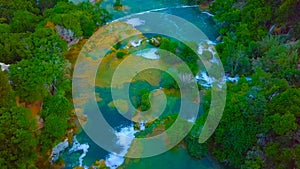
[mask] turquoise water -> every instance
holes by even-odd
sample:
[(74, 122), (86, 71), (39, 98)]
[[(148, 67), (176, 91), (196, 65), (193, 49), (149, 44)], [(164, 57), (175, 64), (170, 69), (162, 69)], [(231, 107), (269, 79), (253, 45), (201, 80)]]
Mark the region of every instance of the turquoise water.
[[(132, 14), (147, 11), (153, 11), (171, 14), (184, 18), (198, 27), (210, 40), (214, 41), (218, 36), (215, 24), (210, 16), (203, 13), (196, 7), (187, 7), (180, 3), (180, 1), (168, 0), (123, 0), (122, 3), (125, 7), (125, 11), (114, 11), (113, 6), (114, 0), (104, 0), (102, 6), (112, 13), (114, 19), (120, 18)], [(144, 169), (148, 168), (165, 169), (171, 168), (176, 169), (188, 168), (193, 169), (202, 169), (206, 168), (211, 169), (220, 168), (220, 166), (212, 159), (208, 157), (201, 160), (197, 160), (190, 157), (182, 147), (178, 147), (163, 154), (149, 158), (141, 159), (137, 161), (133, 160), (129, 160), (129, 163), (121, 167), (124, 168)], [(100, 93), (102, 100), (98, 105), (107, 121), (118, 131), (123, 127), (130, 126), (131, 122), (118, 113), (117, 110), (109, 107), (107, 105), (112, 99), (110, 93), (110, 89), (98, 88), (97, 87), (96, 92)], [(80, 144), (89, 144), (89, 150), (83, 158), (82, 166), (89, 166), (99, 159), (106, 159), (109, 153), (97, 145), (87, 136), (85, 132), (80, 132), (76, 137)], [(79, 165), (79, 159), (82, 155), (84, 151), (80, 150), (70, 153), (69, 151), (72, 145), (62, 155), (66, 165), (66, 168), (72, 168)], [(168, 98), (168, 107), (167, 112), (176, 112), (179, 105), (179, 98), (174, 97), (172, 98)], [(72, 1), (77, 2), (77, 0)]]
[(129, 169), (147, 169), (151, 168), (162, 169), (220, 169), (221, 167), (214, 161), (210, 158), (204, 158), (200, 160), (194, 159), (189, 156), (186, 150), (181, 147), (179, 147), (157, 156), (149, 158), (145, 158), (138, 161), (137, 162), (133, 161), (126, 165), (124, 165), (124, 168)]

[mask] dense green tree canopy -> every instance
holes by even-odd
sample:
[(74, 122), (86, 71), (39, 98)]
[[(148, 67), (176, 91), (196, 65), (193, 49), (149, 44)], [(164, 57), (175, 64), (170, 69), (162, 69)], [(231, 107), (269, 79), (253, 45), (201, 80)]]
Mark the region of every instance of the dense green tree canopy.
[(56, 33), (54, 29), (50, 28), (37, 28), (35, 32), (30, 35), (26, 40), (29, 49), (32, 53), (31, 52), (31, 57), (37, 57), (40, 55), (57, 55), (62, 58), (63, 58), (65, 53), (66, 53), (68, 47), (66, 41), (65, 41)]
[[(4, 72), (0, 71), (0, 140), (3, 144), (0, 148), (0, 168), (6, 169), (19, 168), (49, 168), (49, 153), (54, 145), (60, 141), (66, 134), (71, 123), (69, 120), (72, 116), (72, 108), (70, 100), (71, 86), (71, 75), (69, 62), (64, 58), (72, 44), (69, 39), (64, 37), (63, 31), (74, 32), (75, 36), (71, 39), (91, 36), (98, 26), (102, 25), (108, 21), (111, 17), (109, 13), (100, 7), (100, 3), (91, 4), (87, 2), (83, 3), (75, 4), (66, 0), (0, 0), (0, 62), (11, 65), (8, 72)], [(43, 104), (41, 112), (30, 111), (26, 107), (38, 106), (38, 103)], [(39, 119), (39, 125), (35, 124)]]
[(15, 95), (10, 85), (8, 80), (8, 76), (6, 72), (0, 71), (0, 108), (5, 107), (9, 107), (16, 104), (15, 97)]
[(43, 55), (41, 56), (35, 57), (29, 60), (23, 60), (11, 66), (9, 71), (13, 86), (18, 96), (20, 96), (21, 100), (27, 102), (31, 102), (44, 99), (45, 97), (49, 95), (51, 91), (53, 91), (56, 86), (56, 80), (61, 79), (65, 70), (65, 64), (63, 60), (59, 56), (51, 55)]
[(35, 146), (36, 148), (37, 141), (34, 135), (34, 131), (36, 128), (36, 123), (31, 116), (31, 112), (27, 109), (20, 107), (16, 107), (14, 106), (10, 108), (0, 108), (0, 140), (2, 144), (0, 147), (0, 165), (2, 169), (21, 168), (23, 169), (28, 168), (34, 168), (34, 164), (36, 159)]
[(78, 5), (76, 5), (70, 2), (60, 2), (53, 8), (49, 9), (45, 11), (45, 16), (48, 17), (48, 20), (53, 22), (56, 24), (61, 25), (68, 29), (70, 29), (75, 32), (75, 37), (78, 37), (83, 35), (87, 37), (91, 36), (92, 34), (95, 30), (98, 25), (102, 25), (107, 22), (107, 20), (111, 18), (111, 17), (108, 12), (100, 7), (99, 2), (94, 5), (91, 5), (93, 4), (87, 2), (81, 3)]
[(10, 22), (11, 27), (11, 31), (14, 32), (18, 33), (22, 32), (26, 32), (28, 31), (33, 32), (35, 28), (39, 21), (39, 17), (34, 14), (27, 11), (19, 10), (21, 11), (16, 11), (14, 12), (14, 16), (12, 19), (11, 24)]
[(27, 35), (23, 33), (0, 33), (1, 38), (0, 39), (0, 62), (2, 62), (8, 64), (13, 63), (17, 61), (20, 61), (21, 59), (29, 57), (31, 54), (31, 52), (27, 49), (24, 37), (27, 37)]

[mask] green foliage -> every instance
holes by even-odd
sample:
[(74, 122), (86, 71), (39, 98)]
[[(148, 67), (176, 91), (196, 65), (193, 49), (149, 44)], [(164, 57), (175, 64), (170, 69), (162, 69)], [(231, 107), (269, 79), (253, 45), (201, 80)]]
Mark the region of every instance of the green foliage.
[[(26, 40), (28, 45), (29, 50), (32, 52), (31, 57), (38, 57), (40, 55), (57, 55), (62, 58), (63, 58), (64, 53), (66, 53), (68, 47), (66, 42), (56, 33), (54, 29), (49, 28), (45, 28), (41, 27), (43, 28), (37, 28), (35, 32), (30, 35)], [(30, 57), (27, 57), (27, 59), (30, 58)]]
[(265, 148), (265, 152), (268, 159), (271, 160), (272, 167), (278, 169), (292, 168), (299, 165), (298, 160), (299, 162), (299, 145), (297, 145), (293, 148), (285, 148), (281, 146), (277, 143), (271, 142)]
[(141, 103), (140, 107), (141, 111), (145, 111), (149, 109), (151, 105), (149, 99), (150, 101), (150, 96), (148, 92), (145, 92), (142, 96)]
[(163, 71), (162, 76), (160, 84), (161, 87), (169, 89), (173, 89), (171, 88), (177, 89), (179, 88), (177, 83), (173, 78), (172, 76), (165, 72), (164, 73)]
[(270, 116), (267, 118), (265, 123), (270, 126), (270, 128), (274, 130), (276, 134), (283, 135), (287, 133), (287, 132), (291, 132), (297, 129), (297, 125), (295, 116), (292, 114), (288, 112), (283, 115), (278, 114), (280, 113), (273, 114), (275, 115)]
[(213, 153), (220, 161), (228, 160), (232, 166), (239, 167), (243, 164), (246, 159), (245, 155), (251, 147), (255, 145), (257, 140), (256, 135), (260, 133), (264, 133), (266, 131), (265, 127), (263, 123), (263, 114), (267, 102), (264, 96), (260, 92), (259, 86), (251, 86), (245, 81), (241, 81), (237, 84), (228, 84), (228, 89), (226, 102), (226, 106), (220, 123), (218, 127), (215, 132), (214, 141)]
[(118, 59), (120, 59), (124, 58), (125, 55), (126, 57), (126, 53), (124, 52), (120, 52), (122, 51), (116, 53), (118, 54), (116, 55)]
[(206, 113), (204, 114), (203, 114), (199, 117), (197, 119), (191, 130), (184, 140), (186, 144), (188, 153), (193, 157), (196, 158), (200, 159), (208, 155), (208, 144), (206, 143), (200, 144), (199, 141), (199, 136), (204, 125), (206, 117), (207, 117), (207, 113)]
[(12, 81), (13, 87), (18, 95), (22, 101), (29, 102), (33, 102), (38, 100), (42, 100), (52, 92), (56, 90), (55, 89), (57, 84), (57, 79), (62, 79), (65, 71), (65, 63), (62, 59), (57, 56), (42, 55), (42, 56), (35, 57), (29, 60), (23, 60), (15, 64), (11, 65), (9, 73), (10, 77)]
[(6, 24), (0, 24), (0, 31), (1, 35), (3, 33), (9, 33), (10, 31), (10, 25)]
[(43, 105), (43, 109), (41, 113), (42, 117), (45, 118), (50, 115), (53, 114), (55, 114), (63, 118), (65, 118), (69, 117), (70, 113), (72, 109), (72, 105), (71, 105), (69, 100), (59, 93), (56, 94), (46, 99), (45, 100)]
[[(72, 115), (72, 106), (70, 102), (66, 97), (66, 93), (71, 93), (70, 64), (65, 60), (64, 56), (68, 51), (67, 42), (61, 38), (57, 31), (52, 23), (60, 25), (75, 32), (75, 37), (84, 36), (88, 37), (92, 35), (98, 26), (105, 24), (111, 17), (109, 13), (100, 7), (100, 3), (92, 4), (87, 2), (76, 5), (66, 0), (17, 0), (11, 1), (0, 0), (0, 62), (10, 64), (9, 73), (0, 71), (0, 141), (4, 144), (0, 148), (0, 168), (6, 169), (15, 168), (30, 168), (34, 169), (37, 164), (41, 168), (48, 168), (48, 151), (65, 136), (68, 126), (68, 121)], [(36, 119), (31, 116), (32, 112), (22, 107), (16, 107), (16, 96), (20, 97), (20, 102), (26, 102), (25, 105), (32, 102), (39, 101), (44, 101), (43, 108), (39, 115), (44, 119), (43, 128), (37, 129)]]
[(25, 41), (24, 42), (24, 37), (26, 37), (26, 35), (22, 33), (0, 33), (0, 62), (5, 62), (3, 63), (9, 64), (13, 63), (17, 61), (20, 61), (21, 59), (29, 57), (31, 54), (30, 50), (27, 49), (26, 46), (27, 45)]
[(299, 86), (299, 79), (300, 75), (299, 68), (299, 40), (299, 22), (300, 14), (299, 10), (300, 4), (299, 0), (277, 0), (273, 1), (269, 0), (247, 0), (243, 1), (231, 0), (227, 1), (219, 0), (215, 0), (210, 7), (211, 11), (215, 14), (214, 18), (217, 20), (220, 27), (220, 33), (223, 38), (223, 43), (217, 44), (217, 51), (222, 61), (226, 72), (233, 76), (237, 74), (248, 76), (252, 75), (252, 80), (248, 82), (242, 79), (236, 84), (228, 84), (226, 107), (221, 122), (209, 144), (213, 145), (212, 150), (214, 155), (221, 161), (227, 161), (232, 166), (238, 168), (294, 168), (299, 166), (299, 161), (296, 154), (298, 149), (295, 148), (298, 143), (292, 138), (298, 138), (299, 128), (299, 89), (294, 87)]
[(269, 143), (265, 148), (265, 152), (269, 159), (270, 158), (271, 160), (275, 160), (278, 156), (279, 152), (279, 148), (280, 148), (278, 144), (279, 143)]
[(66, 130), (68, 127), (68, 119), (71, 113), (72, 107), (69, 100), (59, 93), (56, 94), (46, 99), (43, 105), (43, 109), (41, 113), (41, 116), (45, 119), (44, 126), (44, 127), (41, 134), (40, 143), (42, 146), (42, 150), (45, 151), (52, 147), (53, 146), (58, 142), (60, 141), (62, 137), (66, 135)]
[(219, 53), (221, 60), (224, 65), (224, 69), (233, 76), (237, 74), (242, 75), (247, 75), (250, 73), (251, 69), (250, 59), (248, 58), (245, 46), (239, 43), (236, 43), (234, 39), (235, 38), (230, 35), (226, 37), (224, 37), (224, 43), (217, 45), (217, 50)]
[(158, 127), (162, 127), (166, 129), (167, 129), (172, 126), (176, 119), (177, 119), (178, 115), (178, 113), (173, 113), (169, 115), (161, 118), (156, 119), (150, 123), (147, 123), (146, 126), (145, 130), (138, 132), (135, 136), (138, 138), (145, 138), (148, 134), (152, 134), (154, 129), (156, 129)]
[[(271, 27), (270, 23), (272, 23), (275, 17), (282, 16), (282, 13), (287, 14), (287, 8), (284, 9), (280, 15), (273, 15), (276, 14), (273, 10), (280, 8), (282, 8), (271, 3), (267, 3), (263, 0), (254, 0), (240, 1), (232, 0), (228, 1), (216, 0), (211, 6), (211, 11), (215, 14), (214, 18), (219, 22), (220, 30), (220, 34), (225, 36), (224, 38), (224, 43), (218, 44), (217, 49), (219, 55), (224, 65), (226, 71), (232, 75), (240, 74), (241, 75), (248, 75), (252, 73), (251, 71), (257, 69), (257, 60), (260, 60), (260, 64), (264, 69), (266, 71), (280, 71), (279, 75), (274, 73), (275, 76), (284, 77), (290, 81), (294, 81), (298, 78), (299, 71), (295, 70), (297, 59), (297, 54), (296, 50), (297, 46), (292, 47), (283, 45), (270, 46), (271, 50), (267, 52), (261, 53), (258, 48), (260, 45), (265, 50), (263, 46), (268, 45), (268, 43), (272, 43), (273, 39), (269, 40), (264, 40), (261, 45), (256, 42), (262, 39), (267, 39), (268, 31)], [(254, 66), (252, 69), (250, 61), (254, 58)], [(295, 22), (292, 27), (298, 27)], [(277, 68), (277, 63), (281, 67)], [(283, 2), (287, 3), (288, 1)], [(293, 2), (294, 6), (295, 2)]]
[(14, 14), (14, 18), (13, 16), (12, 20), (10, 24), (11, 26), (11, 31), (14, 32), (18, 33), (22, 32), (26, 32), (28, 31), (33, 32), (35, 28), (39, 21), (39, 17), (34, 14), (31, 13), (27, 11), (16, 11)]
[(99, 2), (94, 5), (88, 2), (83, 2), (76, 5), (71, 2), (58, 2), (56, 6), (54, 8), (48, 9), (45, 11), (45, 15), (48, 19), (48, 20), (53, 22), (56, 24), (64, 26), (65, 28), (70, 29), (75, 32), (75, 37), (79, 37), (83, 35), (83, 36), (88, 37), (92, 35), (98, 25), (102, 25), (106, 23), (111, 17), (109, 13), (104, 9), (101, 8)]
[(63, 119), (59, 116), (53, 113), (54, 114), (51, 114), (45, 118), (44, 127), (41, 134), (40, 139), (40, 143), (42, 147), (42, 151), (45, 152), (50, 148), (59, 142), (62, 137), (65, 136), (67, 127), (68, 127), (67, 119)]
[(20, 107), (16, 107), (14, 106), (10, 108), (0, 108), (0, 140), (2, 144), (0, 147), (0, 164), (1, 168), (5, 169), (16, 168), (23, 168), (21, 169), (30, 168), (34, 168), (34, 164), (36, 159), (36, 153), (35, 149), (37, 142), (33, 132), (36, 127), (35, 119), (31, 116), (31, 112), (27, 109)]
[[(198, 73), (199, 67), (199, 58), (198, 54), (193, 51), (197, 51), (198, 47), (198, 45), (192, 42), (184, 44), (185, 43), (180, 43), (172, 39), (164, 37), (160, 37), (161, 41), (160, 42), (159, 50), (160, 49), (165, 51), (160, 52), (161, 59), (166, 63), (170, 64), (174, 64), (179, 63), (180, 59), (186, 64), (187, 64), (193, 74), (195, 75)], [(174, 56), (170, 56), (171, 54), (176, 55)], [(175, 58), (175, 56), (179, 57), (180, 58)]]
[(274, 77), (283, 78), (287, 79), (291, 84), (293, 84), (297, 83), (297, 81), (300, 71), (296, 69), (298, 62), (300, 58), (297, 51), (298, 45), (289, 45), (281, 43), (279, 38), (271, 36), (266, 38), (261, 42), (260, 43), (260, 52), (262, 56), (253, 61), (254, 69), (256, 69), (260, 68), (267, 72), (271, 72)]
[(69, 0), (39, 0), (38, 6), (41, 10), (42, 11), (47, 10), (45, 9), (53, 8), (57, 3), (63, 1), (61, 2), (66, 2)]
[(300, 90), (295, 88), (290, 88), (285, 91), (275, 96), (274, 97), (270, 102), (269, 106), (268, 107), (268, 111), (266, 111), (270, 114), (273, 114), (278, 113), (284, 115), (282, 114), (288, 113), (288, 112), (293, 114), (297, 117), (299, 118), (300, 116)]
[(149, 96), (150, 92), (153, 88), (148, 82), (144, 81), (138, 81), (136, 82), (131, 84), (129, 90), (130, 98), (132, 102), (133, 105), (137, 108), (138, 108), (143, 111), (148, 110), (150, 107), (150, 101)]
[(36, 1), (34, 0), (18, 0), (10, 1), (6, 0), (2, 0), (0, 1), (1, 7), (0, 14), (0, 18), (5, 18), (7, 23), (9, 23), (13, 17), (16, 11), (27, 11), (29, 12), (37, 15), (39, 13), (39, 9), (37, 8)]
[(115, 10), (117, 8), (119, 8), (123, 6), (121, 2), (121, 0), (116, 0), (113, 6), (114, 6)]
[(6, 73), (2, 71), (0, 71), (0, 108), (13, 106), (16, 105), (15, 96), (13, 91), (12, 90), (11, 86), (9, 84), (8, 77)]

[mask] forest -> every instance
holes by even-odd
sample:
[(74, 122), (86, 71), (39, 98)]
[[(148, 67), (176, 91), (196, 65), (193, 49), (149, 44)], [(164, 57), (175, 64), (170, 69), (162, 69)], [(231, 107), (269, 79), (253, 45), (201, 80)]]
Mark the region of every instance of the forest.
[[(274, 168), (278, 169), (295, 168), (300, 168), (300, 108), (299, 104), (300, 96), (300, 40), (300, 1), (296, 0), (273, 1), (265, 0), (245, 0), (241, 1), (237, 0), (216, 0), (210, 3), (209, 9), (213, 14), (220, 28), (220, 33), (223, 43), (219, 43), (216, 48), (224, 66), (226, 73), (233, 77), (237, 75), (244, 77), (239, 80), (237, 84), (227, 84), (227, 91), (226, 106), (220, 123), (214, 134), (206, 144), (202, 145), (198, 145), (194, 139), (193, 135), (197, 134), (197, 124), (190, 134), (188, 145), (190, 152), (196, 156), (203, 155), (198, 153), (197, 149), (201, 149), (207, 150), (219, 161), (229, 166), (236, 168)], [(210, 93), (204, 96), (208, 98), (204, 104), (208, 110)], [(203, 119), (198, 119), (199, 126), (203, 122)], [(252, 81), (247, 81), (245, 77), (251, 77)]]
[[(300, 168), (300, 18), (300, 0), (183, 0), (189, 4), (209, 4), (209, 11), (218, 25), (221, 42), (217, 44), (216, 49), (223, 64), (227, 75), (233, 77), (238, 76), (242, 78), (236, 83), (228, 83), (226, 105), (220, 124), (211, 138), (204, 144), (198, 144), (198, 136), (205, 119), (205, 115), (197, 119), (194, 127), (185, 139), (188, 152), (193, 158), (201, 158), (209, 154), (226, 167), (248, 169), (271, 168), (279, 169)], [(111, 14), (100, 6), (101, 1), (94, 4), (86, 2), (75, 4), (65, 0), (29, 0), (0, 0), (0, 63), (10, 64), (9, 71), (0, 71), (0, 148), (0, 168), (6, 169), (17, 168), (50, 168), (49, 158), (52, 148), (76, 128), (74, 122), (75, 117), (72, 102), (72, 90), (71, 85), (73, 67), (77, 56), (84, 42), (101, 26), (111, 20)], [(184, 48), (184, 53), (180, 54), (194, 72), (197, 72), (195, 59), (189, 50)], [(165, 38), (160, 48), (175, 51), (178, 44)], [(204, 97), (204, 111), (209, 109), (211, 91), (207, 91)], [(173, 81), (165, 81), (162, 85), (167, 88), (177, 88)], [(171, 116), (166, 119), (172, 121), (177, 116)], [(149, 107), (142, 102), (140, 107)], [(249, 77), (253, 80), (249, 81), (245, 77)], [(120, 0), (116, 6), (120, 6)]]
[[(67, 57), (72, 52), (76, 52), (76, 46), (71, 47), (76, 43), (91, 36), (96, 29), (107, 22), (112, 16), (98, 5), (93, 5), (89, 3), (81, 3), (78, 5), (62, 0), (41, 0), (38, 4), (33, 0), (19, 0), (9, 1), (1, 0), (0, 21), (0, 61), (6, 64), (10, 64), (9, 71), (0, 71), (0, 128), (1, 132), (0, 140), (2, 144), (0, 147), (0, 165), (2, 169), (21, 168), (49, 168), (49, 158), (52, 148), (66, 136), (68, 131), (74, 127), (74, 117), (71, 92), (72, 60)], [(30, 111), (35, 106), (38, 110)]]

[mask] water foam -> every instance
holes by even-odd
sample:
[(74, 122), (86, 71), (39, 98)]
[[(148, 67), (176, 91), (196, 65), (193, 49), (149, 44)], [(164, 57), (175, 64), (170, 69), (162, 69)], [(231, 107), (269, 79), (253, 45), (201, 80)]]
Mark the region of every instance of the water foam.
[[(76, 136), (74, 136), (73, 141), (73, 145), (71, 149), (69, 151), (70, 154), (78, 151), (82, 151), (82, 153), (80, 157), (79, 158), (79, 166), (82, 166), (83, 164), (83, 160), (87, 153), (89, 148), (89, 144), (85, 143), (86, 144), (80, 144), (77, 139)], [(85, 167), (86, 169), (86, 166)]]
[(145, 21), (140, 19), (141, 18), (130, 18), (132, 19), (128, 19), (128, 20), (124, 22), (126, 23), (133, 26), (134, 27), (140, 26), (145, 24)]
[(134, 41), (130, 41), (131, 46), (136, 47), (140, 46), (142, 41), (144, 40), (140, 39), (138, 42)]
[(152, 49), (146, 49), (139, 53), (137, 54), (140, 55), (144, 58), (154, 60), (160, 59), (160, 57), (157, 53), (158, 49), (154, 48), (150, 48)]
[(208, 16), (213, 17), (214, 15), (208, 12), (204, 12), (206, 11), (202, 12), (203, 14), (207, 14)]
[(68, 139), (66, 139), (62, 142), (61, 142), (54, 147), (51, 154), (51, 160), (50, 162), (51, 164), (57, 160), (58, 160), (59, 157), (61, 152), (62, 152), (69, 146)]
[(184, 5), (180, 6), (169, 7), (161, 8), (153, 9), (137, 13), (129, 15), (113, 20), (112, 22), (123, 21), (126, 19), (131, 18), (135, 16), (144, 14), (152, 12), (156, 12), (163, 11), (169, 9), (173, 9), (188, 8), (195, 8), (199, 6), (197, 5), (192, 5), (190, 6)]
[(143, 121), (139, 123), (139, 130), (141, 131), (145, 130), (146, 126), (145, 127), (146, 123), (146, 122)]
[(115, 130), (115, 134), (117, 138), (117, 140), (116, 144), (120, 145), (122, 148), (122, 150), (118, 153), (113, 152), (108, 155), (105, 161), (106, 166), (110, 168), (111, 169), (115, 169), (123, 164), (125, 160), (125, 158), (124, 158), (127, 153), (129, 148), (130, 148), (131, 144), (135, 137), (134, 134), (139, 131), (135, 130), (133, 125), (130, 126), (121, 128), (119, 132)]

